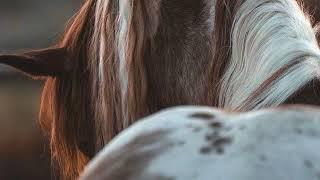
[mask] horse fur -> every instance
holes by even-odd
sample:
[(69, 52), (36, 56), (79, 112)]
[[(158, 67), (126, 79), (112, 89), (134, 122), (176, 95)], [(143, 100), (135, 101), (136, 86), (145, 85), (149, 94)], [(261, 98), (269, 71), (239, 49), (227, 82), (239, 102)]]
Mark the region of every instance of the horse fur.
[[(310, 91), (318, 91), (310, 82), (319, 81), (319, 47), (316, 40), (316, 34), (308, 15), (304, 14), (298, 3), (292, 0), (196, 0), (157, 0), (153, 1), (143, 0), (86, 0), (82, 7), (69, 23), (61, 41), (51, 49), (58, 47), (64, 51), (54, 51), (62, 53), (50, 54), (51, 51), (43, 51), (48, 54), (25, 54), (18, 56), (0, 56), (0, 62), (11, 65), (36, 77), (46, 77), (46, 82), (42, 94), (40, 114), (40, 123), (49, 136), (52, 154), (55, 164), (66, 179), (75, 179), (88, 161), (114, 137), (139, 119), (165, 108), (180, 105), (202, 105), (223, 108), (233, 111), (246, 111), (268, 107), (272, 107), (289, 102), (310, 103), (309, 99), (320, 103)], [(308, 91), (300, 90), (307, 86)], [(310, 98), (299, 98), (303, 95)]]
[(319, 179), (320, 157), (318, 151), (320, 144), (320, 113), (319, 108), (300, 106), (290, 106), (273, 109), (267, 109), (242, 113), (234, 113), (209, 107), (200, 107), (186, 106), (167, 109), (141, 120), (117, 136), (92, 160), (81, 175), (79, 180), (111, 180), (116, 179), (131, 180), (138, 179), (142, 180), (159, 179), (190, 180), (210, 180), (214, 179), (233, 180), (303, 180)]

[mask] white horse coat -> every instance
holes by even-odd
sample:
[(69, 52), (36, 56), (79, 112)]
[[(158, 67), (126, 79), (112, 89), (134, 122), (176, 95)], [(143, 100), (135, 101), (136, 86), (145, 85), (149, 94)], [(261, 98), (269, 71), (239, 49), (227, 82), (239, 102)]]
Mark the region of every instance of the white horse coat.
[(101, 180), (119, 179), (124, 180), (150, 179), (179, 180), (306, 180), (320, 179), (320, 111), (310, 107), (298, 107), (271, 109), (239, 114), (231, 113), (208, 107), (180, 107), (166, 110), (146, 118), (124, 131), (102, 150), (98, 155), (86, 168), (80, 179)]

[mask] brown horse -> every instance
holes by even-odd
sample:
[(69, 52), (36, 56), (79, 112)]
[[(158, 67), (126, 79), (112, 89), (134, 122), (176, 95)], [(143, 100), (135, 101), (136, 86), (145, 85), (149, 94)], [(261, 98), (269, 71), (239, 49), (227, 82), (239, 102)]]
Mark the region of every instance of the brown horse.
[[(73, 179), (80, 173), (87, 161), (118, 133), (140, 118), (164, 108), (179, 105), (200, 105), (215, 106), (236, 111), (246, 111), (288, 103), (301, 103), (319, 105), (320, 101), (314, 87), (318, 87), (320, 53), (314, 31), (308, 17), (304, 15), (296, 2), (285, 0), (265, 1), (279, 5), (271, 11), (252, 6), (257, 3), (253, 0), (170, 0), (150, 0), (87, 0), (67, 28), (62, 40), (54, 46), (47, 49), (16, 55), (0, 55), (0, 62), (10, 65), (36, 78), (45, 78), (46, 82), (42, 96), (40, 114), (40, 122), (50, 138), (52, 154), (65, 177)], [(316, 3), (314, 0), (307, 3)]]

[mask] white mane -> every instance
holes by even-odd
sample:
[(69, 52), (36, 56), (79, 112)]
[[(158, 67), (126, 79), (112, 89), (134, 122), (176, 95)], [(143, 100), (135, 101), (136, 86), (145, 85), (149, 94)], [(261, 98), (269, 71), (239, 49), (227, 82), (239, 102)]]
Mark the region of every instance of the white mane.
[[(232, 56), (221, 82), (220, 99), (219, 106), (234, 110), (243, 110), (260, 109), (264, 107), (271, 107), (276, 106), (284, 102), (287, 98), (314, 78), (319, 77), (320, 63), (320, 52), (315, 33), (308, 18), (302, 11), (296, 1), (292, 0), (246, 0), (240, 8), (235, 17), (232, 34)], [(268, 81), (268, 78), (272, 83), (258, 91), (258, 95), (249, 101), (249, 103), (245, 103), (248, 98), (252, 98), (258, 88)]]

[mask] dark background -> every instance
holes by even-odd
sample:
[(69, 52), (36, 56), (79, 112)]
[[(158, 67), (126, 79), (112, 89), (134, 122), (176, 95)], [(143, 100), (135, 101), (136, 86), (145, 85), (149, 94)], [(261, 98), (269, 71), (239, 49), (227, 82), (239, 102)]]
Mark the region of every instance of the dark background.
[[(40, 98), (40, 94), (43, 82), (38, 81), (34, 81), (23, 76), (10, 68), (0, 65), (0, 180), (30, 180), (44, 180), (52, 178), (50, 167), (49, 149), (47, 143), (43, 137), (37, 123)], [(46, 47), (56, 42), (60, 37), (68, 20), (79, 8), (82, 0), (0, 0), (0, 53), (11, 52)]]

